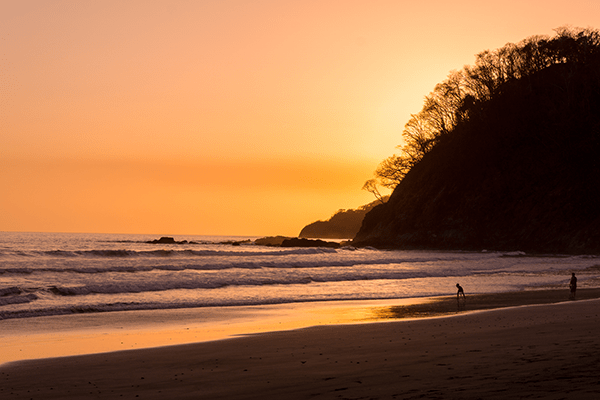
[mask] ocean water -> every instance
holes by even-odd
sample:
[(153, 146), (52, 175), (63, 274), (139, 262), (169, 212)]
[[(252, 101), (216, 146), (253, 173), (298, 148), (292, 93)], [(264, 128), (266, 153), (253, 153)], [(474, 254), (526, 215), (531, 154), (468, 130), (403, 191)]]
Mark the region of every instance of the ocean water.
[(146, 242), (160, 238), (154, 235), (35, 233), (0, 232), (0, 319), (113, 311), (244, 305), (255, 305), (318, 301), (410, 298), (456, 294), (455, 284), (460, 282), (467, 294), (546, 289), (567, 290), (571, 271), (579, 277), (579, 287), (600, 287), (600, 256), (532, 256), (519, 252), (382, 251), (371, 248), (288, 248), (260, 246), (253, 243), (254, 237), (174, 236), (175, 240), (190, 242), (186, 244), (155, 244)]

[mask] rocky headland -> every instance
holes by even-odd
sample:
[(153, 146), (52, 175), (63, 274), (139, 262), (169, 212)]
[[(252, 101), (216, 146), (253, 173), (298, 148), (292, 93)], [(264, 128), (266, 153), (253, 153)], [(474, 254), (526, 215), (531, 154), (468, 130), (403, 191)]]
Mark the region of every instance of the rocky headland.
[[(388, 203), (376, 207), (367, 214), (359, 231), (353, 241), (353, 245), (406, 249), (482, 250), (516, 250), (538, 253), (596, 254), (600, 253), (600, 133), (600, 35), (595, 31), (584, 31), (542, 40), (533, 40), (515, 47), (517, 61), (546, 63), (531, 72), (508, 75), (489, 85), (487, 94), (478, 98), (473, 94), (463, 97), (453, 128), (436, 136), (435, 144), (414, 166), (395, 189)], [(487, 67), (499, 70), (509, 59), (497, 51)], [(479, 66), (477, 79), (482, 79), (483, 66)], [(540, 54), (531, 55), (533, 46)]]

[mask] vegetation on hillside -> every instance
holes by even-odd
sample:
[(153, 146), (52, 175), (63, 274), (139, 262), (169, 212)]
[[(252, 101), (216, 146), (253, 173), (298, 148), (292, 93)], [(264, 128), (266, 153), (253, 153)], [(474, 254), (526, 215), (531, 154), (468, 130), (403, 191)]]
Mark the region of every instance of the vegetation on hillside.
[(387, 165), (411, 166), (408, 171), (398, 169), (400, 178), (389, 200), (367, 214), (353, 244), (380, 247), (473, 250), (516, 250), (547, 253), (600, 254), (600, 209), (597, 204), (600, 192), (600, 34), (596, 30), (560, 28), (553, 37), (535, 36), (516, 44), (508, 44), (500, 49), (479, 54), (475, 65), (453, 73), (429, 95), (422, 111), (412, 117), (404, 132), (406, 152), (388, 159)]
[[(585, 65), (598, 65), (600, 58), (600, 34), (597, 30), (562, 27), (555, 30), (556, 34), (552, 37), (544, 36), (532, 36), (517, 44), (509, 43), (494, 51), (487, 50), (478, 54), (474, 65), (466, 66), (461, 70), (451, 72), (445, 81), (435, 86), (434, 90), (426, 96), (422, 110), (418, 114), (413, 114), (405, 126), (403, 133), (404, 145), (398, 146), (399, 154), (395, 154), (382, 161), (374, 173), (375, 178), (368, 180), (362, 188), (379, 197), (378, 185), (393, 189), (401, 182), (409, 171), (446, 136), (450, 135), (458, 126), (475, 118), (486, 117), (482, 114), (486, 103), (500, 96), (518, 81), (526, 81), (539, 72), (554, 65), (568, 65), (573, 68)], [(574, 99), (576, 95), (574, 83), (568, 74), (556, 82), (567, 99)]]

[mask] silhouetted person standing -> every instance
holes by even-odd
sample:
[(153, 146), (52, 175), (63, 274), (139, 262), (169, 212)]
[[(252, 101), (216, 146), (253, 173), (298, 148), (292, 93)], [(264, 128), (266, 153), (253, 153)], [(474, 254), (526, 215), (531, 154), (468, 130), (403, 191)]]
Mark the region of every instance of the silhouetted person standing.
[(465, 295), (463, 288), (457, 283), (456, 286), (458, 288), (457, 295), (457, 301), (462, 293), (463, 298), (466, 298)]
[(571, 299), (575, 299), (577, 286), (577, 278), (575, 275), (575, 273), (572, 273), (572, 274), (569, 285), (570, 289), (570, 297)]

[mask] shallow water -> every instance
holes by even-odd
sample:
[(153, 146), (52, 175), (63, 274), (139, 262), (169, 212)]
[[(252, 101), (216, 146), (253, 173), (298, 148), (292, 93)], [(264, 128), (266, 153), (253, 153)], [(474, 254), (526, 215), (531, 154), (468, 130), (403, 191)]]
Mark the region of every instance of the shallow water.
[(567, 287), (571, 272), (578, 274), (580, 287), (600, 287), (600, 258), (596, 256), (529, 256), (525, 253), (413, 251), (383, 251), (369, 248), (363, 249), (286, 248), (258, 246), (252, 243), (253, 237), (174, 236), (177, 241), (189, 241), (185, 244), (150, 244), (159, 236), (131, 235), (0, 232), (0, 319), (130, 310), (173, 309), (197, 307), (255, 305), (338, 300), (385, 299), (423, 297), (455, 294), (455, 284), (459, 281), (467, 293), (487, 293)]

